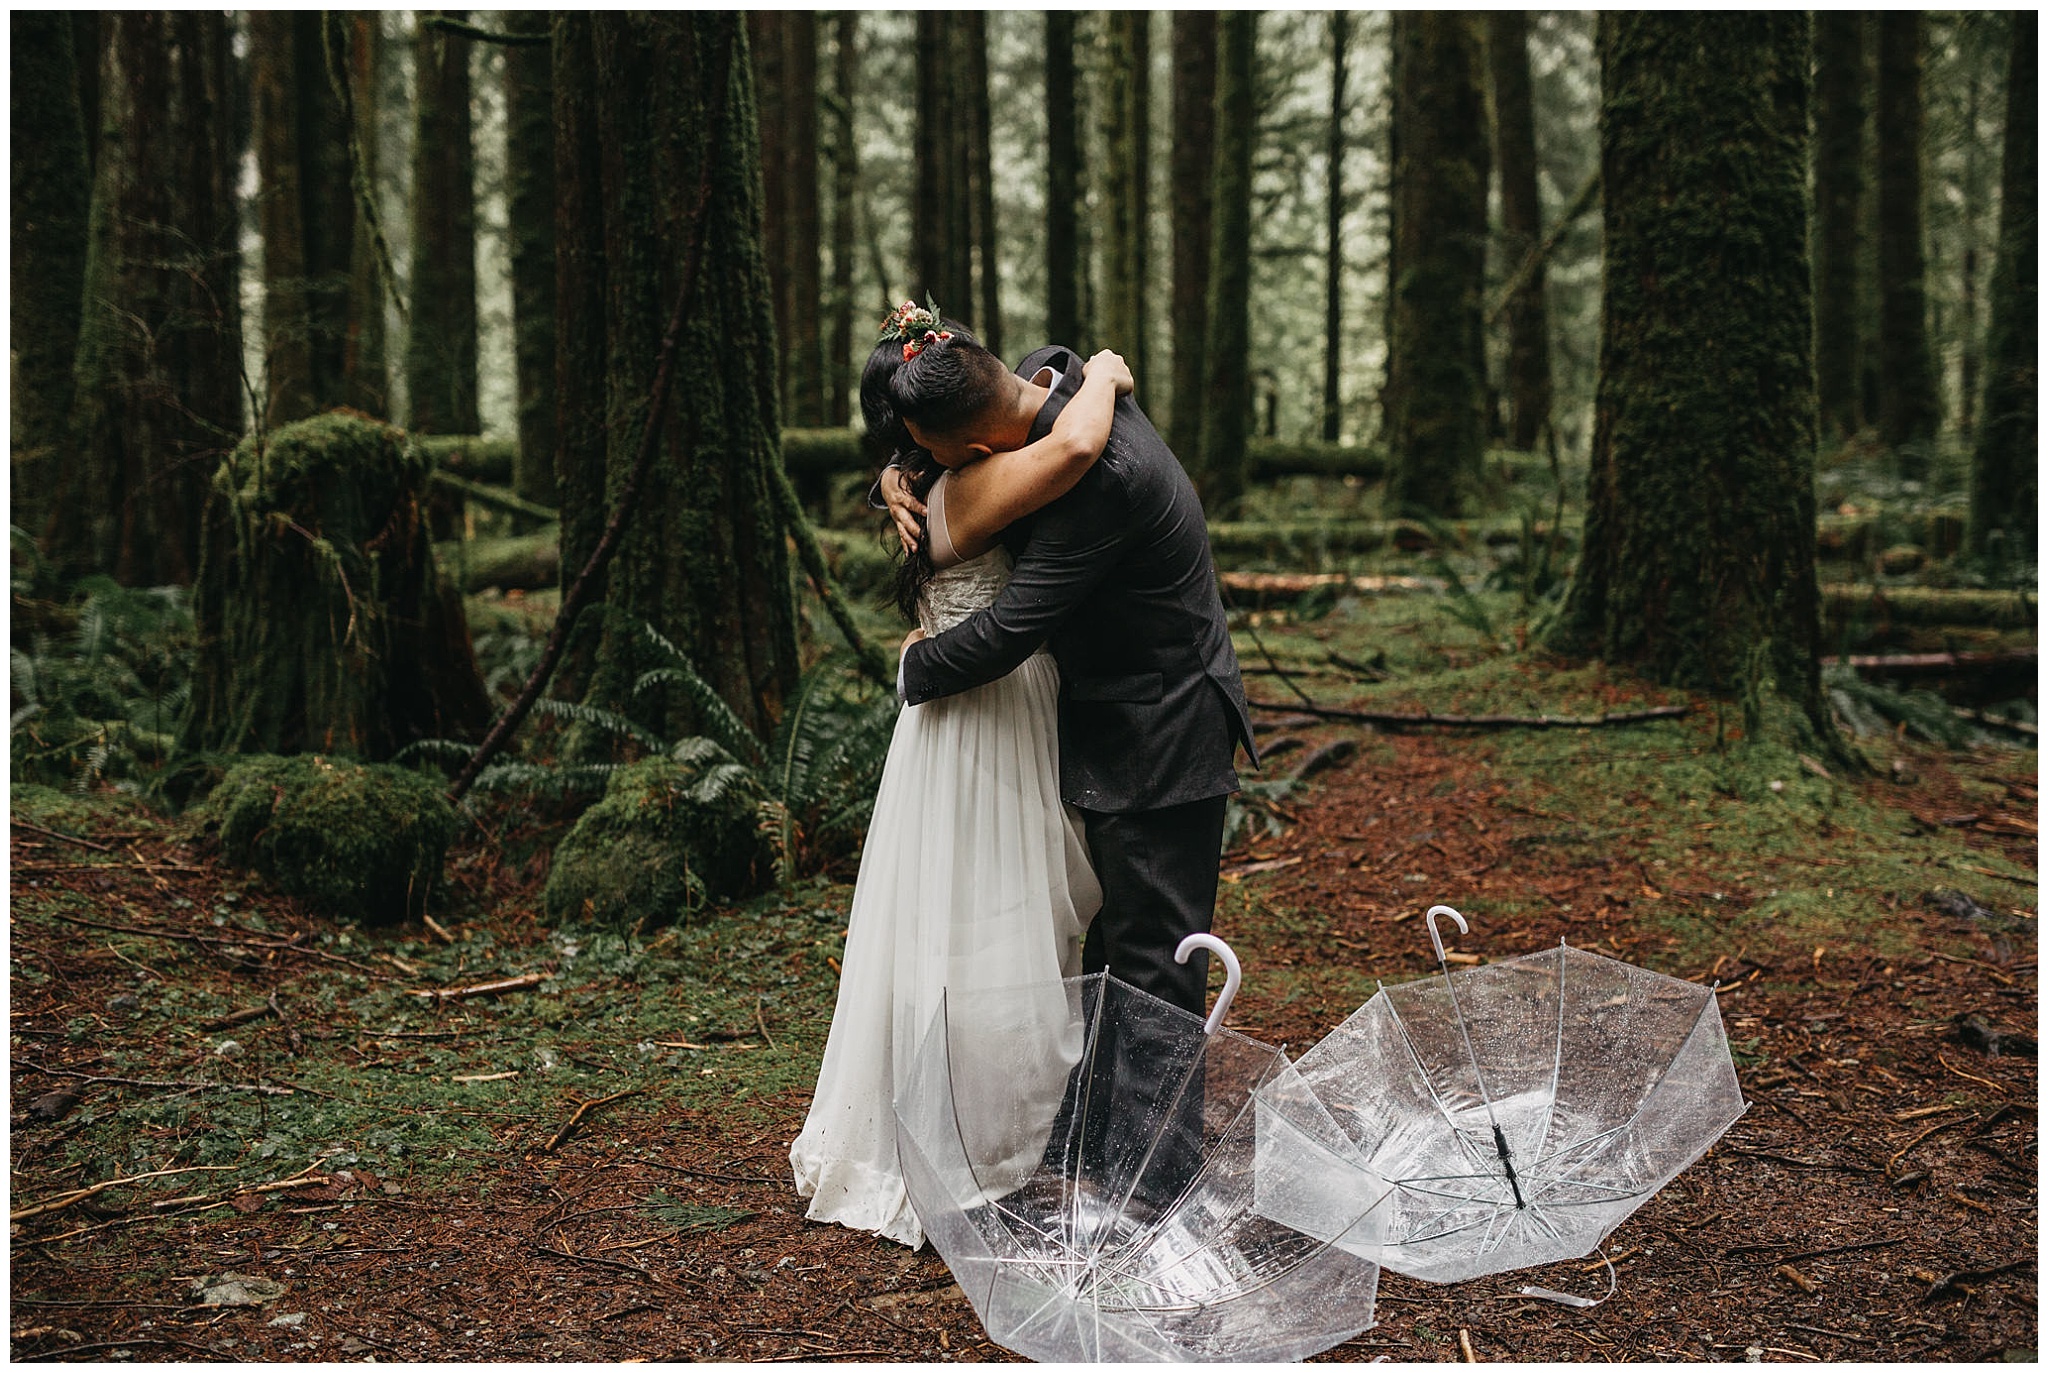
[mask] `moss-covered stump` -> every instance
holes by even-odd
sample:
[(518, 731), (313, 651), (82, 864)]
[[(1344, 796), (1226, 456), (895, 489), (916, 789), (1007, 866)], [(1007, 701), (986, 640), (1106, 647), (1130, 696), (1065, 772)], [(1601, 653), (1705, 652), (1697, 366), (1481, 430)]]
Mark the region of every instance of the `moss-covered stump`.
[(232, 766), (206, 802), (206, 813), (217, 821), (223, 856), (232, 864), (253, 869), (287, 893), (311, 901), (332, 914), (377, 923), (394, 922), (422, 911), (458, 822), (452, 808), (432, 779), (399, 767), (311, 755), (284, 757), (257, 755)]
[(552, 920), (591, 920), (612, 925), (655, 924), (679, 920), (708, 905), (733, 900), (762, 889), (776, 874), (779, 815), (755, 775), (708, 745), (699, 753), (643, 760), (612, 775), (604, 798), (585, 813), (556, 849), (545, 894), (545, 909)]
[(437, 570), (422, 509), (433, 463), (402, 431), (350, 412), (336, 410), (244, 441), (216, 472), (207, 510), (194, 610), (199, 647), (185, 741), (189, 747), (282, 754), (317, 751), (380, 760), (417, 738), (473, 736), (491, 717), (456, 590)]

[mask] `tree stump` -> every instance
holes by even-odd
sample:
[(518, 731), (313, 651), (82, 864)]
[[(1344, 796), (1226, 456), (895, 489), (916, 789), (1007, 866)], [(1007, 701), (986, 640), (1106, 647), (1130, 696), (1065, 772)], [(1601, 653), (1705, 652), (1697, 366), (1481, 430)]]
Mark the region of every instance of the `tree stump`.
[(438, 572), (422, 510), (433, 463), (402, 431), (350, 412), (336, 410), (244, 441), (216, 473), (208, 501), (194, 611), (199, 646), (185, 746), (241, 752), (338, 754), (379, 761), (416, 739), (473, 737), (489, 724), (490, 706), (472, 651), (459, 592)]

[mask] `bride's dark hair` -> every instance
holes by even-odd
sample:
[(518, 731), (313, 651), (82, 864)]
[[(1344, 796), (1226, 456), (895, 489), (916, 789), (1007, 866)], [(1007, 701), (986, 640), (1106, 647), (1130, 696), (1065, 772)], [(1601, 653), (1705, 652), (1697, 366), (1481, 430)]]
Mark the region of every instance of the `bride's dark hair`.
[[(898, 465), (906, 487), (922, 502), (944, 469), (927, 450), (915, 443), (903, 421), (907, 418), (936, 433), (951, 434), (980, 417), (1000, 400), (1002, 381), (1009, 370), (958, 323), (945, 321), (949, 336), (932, 338), (906, 359), (901, 337), (886, 337), (876, 345), (864, 367), (861, 382), (861, 405), (868, 438), (884, 457)], [(895, 605), (906, 618), (916, 619), (919, 595), (936, 571), (931, 559), (929, 527), (920, 518), (921, 532), (916, 548), (898, 563), (894, 592)]]

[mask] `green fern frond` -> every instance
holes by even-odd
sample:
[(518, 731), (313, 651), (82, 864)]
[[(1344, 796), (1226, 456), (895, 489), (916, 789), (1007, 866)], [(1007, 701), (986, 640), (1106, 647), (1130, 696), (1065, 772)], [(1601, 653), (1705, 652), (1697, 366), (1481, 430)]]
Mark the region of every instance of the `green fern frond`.
[(543, 697), (535, 702), (535, 710), (540, 713), (586, 725), (618, 738), (630, 739), (651, 752), (661, 752), (666, 746), (666, 741), (622, 714), (586, 704)]

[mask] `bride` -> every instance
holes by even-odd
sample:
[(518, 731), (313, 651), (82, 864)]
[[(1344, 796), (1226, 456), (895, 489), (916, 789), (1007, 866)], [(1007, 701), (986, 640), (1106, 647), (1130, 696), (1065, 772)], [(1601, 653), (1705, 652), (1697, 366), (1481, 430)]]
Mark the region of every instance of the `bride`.
[[(924, 1239), (897, 1161), (892, 1100), (939, 1008), (947, 1006), (954, 1082), (982, 1083), (990, 1098), (983, 1113), (963, 1111), (963, 1129), (972, 1131), (977, 1113), (1003, 1138), (981, 1183), (995, 1194), (1015, 1188), (1037, 1165), (1080, 1045), (1058, 982), (1080, 972), (1082, 938), (1102, 899), (1079, 824), (1060, 800), (1057, 731), (1058, 671), (1042, 647), (1013, 672), (987, 685), (901, 711), (890, 747), (854, 891), (839, 994), (811, 1110), (790, 1154), (799, 1195), (810, 1199), (808, 1218), (873, 1232), (915, 1248)], [(1042, 440), (946, 468), (912, 442), (894, 400), (980, 344), (908, 303), (892, 315), (862, 377), (862, 405), (869, 432), (900, 451), (901, 480), (924, 499), (927, 516), (899, 580), (899, 603), (920, 622), (917, 634), (937, 635), (992, 602), (1008, 578), (1012, 559), (996, 538), (1005, 526), (1061, 497), (1079, 481), (1108, 442), (1116, 399), (1133, 385), (1122, 357), (1105, 350), (1086, 362), (1083, 383)], [(1017, 986), (1044, 988), (1045, 996), (975, 996)]]

